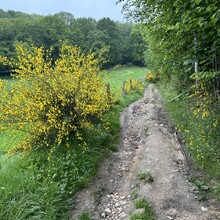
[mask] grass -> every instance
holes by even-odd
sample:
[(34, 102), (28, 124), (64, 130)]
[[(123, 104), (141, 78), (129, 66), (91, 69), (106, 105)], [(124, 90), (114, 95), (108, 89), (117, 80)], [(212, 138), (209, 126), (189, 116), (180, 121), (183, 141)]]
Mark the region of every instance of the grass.
[[(141, 97), (140, 93), (132, 92), (119, 100), (106, 115), (105, 120), (109, 122), (109, 130), (103, 129), (103, 124), (98, 124), (94, 130), (84, 130), (83, 135), (88, 147), (85, 148), (81, 142), (71, 139), (69, 148), (61, 146), (50, 155), (50, 159), (48, 160), (49, 149), (43, 149), (30, 152), (27, 156), (16, 155), (11, 157), (6, 155), (5, 151), (13, 146), (11, 142), (10, 134), (1, 134), (0, 153), (1, 151), (0, 162), (0, 219), (8, 220), (15, 219), (20, 219), (24, 220), (28, 219), (39, 220), (62, 220), (69, 219), (70, 209), (74, 195), (87, 184), (96, 173), (101, 160), (109, 155), (109, 150), (113, 151), (117, 150), (117, 146), (119, 142), (120, 134), (120, 124), (119, 117), (122, 110), (132, 102)], [(143, 68), (130, 68), (110, 71), (110, 83), (118, 92), (122, 81), (128, 79), (135, 77), (144, 77), (145, 71)], [(82, 213), (81, 219), (90, 219), (89, 213)], [(19, 137), (15, 138), (14, 145), (19, 141)], [(13, 83), (9, 80), (9, 84)]]
[(146, 69), (142, 67), (131, 67), (129, 68), (123, 67), (120, 68), (115, 70), (112, 70), (108, 71), (108, 74), (107, 81), (110, 83), (112, 91), (113, 91), (118, 94), (121, 94), (121, 88), (124, 80), (125, 81), (126, 81), (130, 79), (144, 79), (146, 74)]
[(174, 86), (163, 83), (164, 84), (160, 83), (159, 85), (161, 92), (165, 100), (165, 104), (167, 109), (171, 115), (174, 123), (183, 143), (186, 147), (187, 151), (192, 159), (194, 165), (194, 169), (197, 168), (191, 179), (195, 190), (199, 195), (201, 199), (215, 198), (218, 201), (220, 201), (220, 172), (219, 174), (220, 166), (220, 152), (219, 143), (220, 127), (215, 127), (211, 124), (219, 117), (219, 114), (214, 112), (220, 107), (213, 104), (209, 105), (210, 113), (209, 117), (204, 119), (199, 114), (195, 114), (194, 110), (198, 105), (198, 100), (194, 98), (188, 98), (188, 91), (183, 91), (181, 94), (177, 92)]
[(145, 183), (149, 183), (153, 182), (153, 178), (151, 174), (148, 172), (140, 172), (138, 175), (138, 179), (144, 181)]
[(83, 212), (79, 218), (79, 220), (92, 220), (91, 215), (89, 212)]
[(145, 198), (140, 198), (142, 199), (138, 199), (136, 203), (135, 202), (136, 213), (134, 213), (132, 214), (130, 219), (133, 220), (154, 220), (154, 216), (153, 214), (150, 206)]

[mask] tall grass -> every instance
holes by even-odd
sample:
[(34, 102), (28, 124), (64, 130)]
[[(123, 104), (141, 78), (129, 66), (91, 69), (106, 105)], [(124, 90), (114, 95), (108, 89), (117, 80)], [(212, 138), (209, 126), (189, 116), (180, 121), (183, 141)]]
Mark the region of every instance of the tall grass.
[[(97, 124), (94, 130), (82, 130), (84, 140), (87, 144), (86, 148), (82, 142), (73, 139), (69, 141), (68, 146), (60, 146), (57, 150), (50, 154), (48, 149), (44, 149), (32, 151), (26, 156), (21, 155), (9, 156), (4, 152), (13, 146), (10, 141), (10, 134), (2, 134), (1, 138), (0, 149), (1, 153), (0, 160), (0, 219), (9, 220), (15, 219), (48, 220), (63, 220), (69, 218), (71, 204), (75, 193), (85, 186), (96, 173), (101, 160), (108, 155), (109, 150), (117, 150), (117, 144), (119, 143), (120, 131), (120, 127), (119, 116), (124, 107), (138, 98), (142, 95), (134, 92), (120, 99), (105, 116), (105, 120), (109, 123), (109, 130), (105, 129), (103, 124)], [(136, 77), (144, 77), (145, 70), (137, 68), (130, 68), (117, 70), (110, 72), (111, 76), (109, 82), (120, 93), (121, 81), (131, 79), (132, 71)], [(15, 144), (19, 141), (19, 137), (16, 137)]]
[(220, 159), (219, 155), (220, 155), (219, 141), (220, 127), (213, 127), (213, 121), (215, 122), (220, 115), (214, 113), (217, 109), (216, 104), (212, 106), (209, 106), (210, 110), (210, 114), (208, 118), (203, 118), (195, 114), (195, 110), (198, 104), (198, 100), (189, 97), (188, 91), (183, 91), (181, 94), (177, 92), (174, 86), (162, 83), (158, 86), (160, 86), (161, 93), (165, 100), (166, 107), (171, 115), (176, 128), (182, 139), (183, 144), (185, 145), (190, 156), (196, 169), (196, 172), (194, 172), (191, 179), (194, 184), (195, 191), (200, 191), (200, 198), (203, 199), (207, 198), (210, 196), (220, 201)]

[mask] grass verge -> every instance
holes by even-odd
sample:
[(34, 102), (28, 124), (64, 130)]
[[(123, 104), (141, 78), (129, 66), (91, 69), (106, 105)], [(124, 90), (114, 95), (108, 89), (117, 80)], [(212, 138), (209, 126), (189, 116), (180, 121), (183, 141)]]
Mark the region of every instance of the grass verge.
[(218, 102), (209, 106), (209, 117), (202, 117), (202, 113), (196, 114), (200, 106), (198, 106), (198, 99), (194, 98), (188, 98), (190, 97), (187, 91), (183, 91), (181, 94), (176, 91), (174, 86), (163, 83), (159, 84), (160, 89), (165, 101), (166, 108), (171, 115), (177, 131), (181, 137), (183, 143), (186, 147), (196, 169), (196, 170), (192, 175), (191, 180), (194, 185), (194, 191), (198, 193), (198, 197), (203, 200), (210, 198), (214, 198), (218, 201), (220, 201), (220, 172), (219, 174), (220, 166), (220, 152), (219, 143), (220, 127), (215, 126), (215, 122), (219, 116), (219, 114), (214, 113), (219, 109)]

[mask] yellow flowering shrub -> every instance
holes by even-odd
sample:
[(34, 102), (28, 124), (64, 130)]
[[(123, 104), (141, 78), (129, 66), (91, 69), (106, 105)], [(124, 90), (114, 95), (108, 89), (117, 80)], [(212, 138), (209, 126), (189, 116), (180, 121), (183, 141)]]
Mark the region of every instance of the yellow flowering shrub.
[(209, 89), (208, 84), (205, 80), (201, 79), (197, 79), (196, 83), (191, 88), (193, 93), (188, 97), (193, 104), (191, 108), (192, 116), (192, 123), (190, 120), (189, 124), (190, 130), (183, 129), (183, 126), (178, 130), (184, 133), (183, 137), (188, 140), (188, 145), (192, 155), (196, 158), (197, 163), (204, 167), (206, 166), (206, 163), (211, 161), (216, 162), (218, 159), (220, 154), (219, 147), (219, 136), (220, 132), (219, 125), (220, 124), (218, 110), (219, 109), (218, 104), (211, 93)]
[(154, 73), (150, 72), (146, 75), (146, 81), (149, 82), (155, 82), (156, 81), (156, 77)]
[(0, 106), (1, 110), (0, 119), (0, 131), (8, 130), (12, 130), (16, 132), (24, 131), (26, 133), (25, 138), (18, 147), (19, 149), (28, 150), (33, 148), (45, 146), (50, 147), (59, 144), (64, 141), (68, 140), (71, 135), (75, 135), (79, 139), (81, 139), (80, 129), (85, 128), (92, 128), (94, 118), (101, 118), (104, 112), (110, 108), (106, 88), (99, 73), (99, 62), (94, 53), (84, 54), (81, 52), (80, 48), (71, 46), (63, 45), (60, 51), (60, 56), (54, 63), (51, 58), (50, 51), (45, 52), (43, 47), (38, 48), (33, 46), (29, 48), (18, 45), (16, 49), (17, 53), (17, 61), (13, 64), (16, 66), (14, 75), (18, 80), (7, 89), (4, 85), (4, 81), (0, 81)]
[(0, 63), (4, 65), (8, 64), (7, 63), (7, 58), (2, 56), (0, 56)]
[(129, 80), (125, 82), (124, 82), (122, 90), (124, 90), (121, 92), (126, 93), (124, 94), (131, 92), (129, 91), (134, 91), (141, 92), (143, 88), (143, 82), (140, 80), (136, 79), (132, 79), (130, 80)]

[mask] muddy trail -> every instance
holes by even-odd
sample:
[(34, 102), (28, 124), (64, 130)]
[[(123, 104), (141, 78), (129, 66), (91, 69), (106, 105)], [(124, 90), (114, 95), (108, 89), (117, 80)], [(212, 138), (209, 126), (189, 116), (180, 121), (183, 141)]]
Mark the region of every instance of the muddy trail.
[[(132, 213), (144, 211), (133, 208), (136, 201), (141, 198), (145, 198), (150, 204), (155, 215), (155, 220), (193, 220), (220, 219), (219, 212), (211, 211), (208, 204), (203, 204), (198, 200), (196, 195), (192, 191), (192, 186), (188, 180), (188, 163), (184, 151), (178, 141), (175, 133), (164, 110), (162, 99), (156, 86), (151, 84), (147, 88), (142, 99), (133, 103), (121, 113), (121, 141), (118, 152), (114, 153), (103, 162), (95, 179), (90, 183), (88, 187), (79, 193), (76, 197), (73, 207), (71, 220), (79, 219), (79, 215), (86, 211), (92, 214), (92, 219), (97, 220), (105, 219), (108, 220), (129, 220)], [(149, 179), (145, 182), (147, 175)]]

